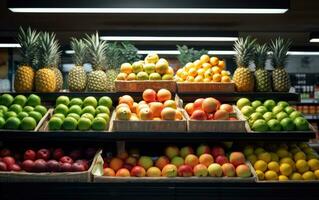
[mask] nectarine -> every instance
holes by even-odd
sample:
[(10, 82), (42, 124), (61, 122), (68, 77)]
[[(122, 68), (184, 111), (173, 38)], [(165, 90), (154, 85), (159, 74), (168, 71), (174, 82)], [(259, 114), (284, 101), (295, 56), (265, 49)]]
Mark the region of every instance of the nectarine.
[(171, 92), (169, 90), (165, 89), (160, 89), (157, 93), (157, 100), (161, 102), (165, 102), (167, 100), (171, 99)]
[(152, 102), (156, 101), (156, 92), (152, 89), (146, 89), (143, 93), (143, 100), (147, 102)]

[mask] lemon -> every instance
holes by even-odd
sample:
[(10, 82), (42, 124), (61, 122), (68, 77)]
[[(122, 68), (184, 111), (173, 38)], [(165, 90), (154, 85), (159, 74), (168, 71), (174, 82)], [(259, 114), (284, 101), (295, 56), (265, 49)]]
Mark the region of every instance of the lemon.
[(210, 57), (206, 54), (205, 54), (200, 57), (200, 61), (203, 63), (206, 63), (210, 61)]
[(285, 181), (289, 180), (288, 177), (284, 175), (281, 175), (278, 177), (279, 181)]
[(317, 159), (310, 159), (309, 161), (308, 159), (308, 164), (309, 166), (312, 171), (315, 171), (319, 169), (319, 160)]
[(309, 166), (307, 162), (304, 160), (298, 160), (296, 163), (296, 167), (298, 171), (298, 172), (303, 173), (309, 170)]
[(197, 68), (198, 63), (197, 62), (195, 66), (195, 63), (196, 61), (193, 63), (190, 62), (185, 65), (184, 69), (186, 72), (190, 72), (188, 71), (193, 68)]
[(181, 77), (182, 71), (183, 73), (183, 68), (181, 68), (177, 70), (176, 75), (179, 77)]
[(197, 70), (197, 74), (200, 75), (204, 75), (205, 71), (205, 70), (201, 68)]
[(268, 180), (278, 180), (278, 176), (276, 172), (271, 170), (270, 170), (266, 172), (265, 175), (265, 179)]
[(290, 165), (286, 163), (282, 163), (280, 166), (280, 171), (282, 175), (289, 176), (292, 172), (293, 171), (291, 166)]
[(264, 180), (265, 176), (263, 172), (259, 170), (256, 170), (256, 174), (259, 180)]
[(277, 162), (279, 162), (279, 157), (276, 153), (272, 152), (270, 153), (271, 157), (271, 160)]
[(316, 170), (314, 173), (317, 179), (319, 179), (319, 170)]
[(188, 75), (191, 76), (195, 77), (197, 74), (197, 70), (194, 68), (190, 68), (188, 72)]
[(303, 180), (302, 175), (300, 173), (294, 172), (296, 173), (291, 174), (289, 178), (292, 180)]
[[(202, 62), (199, 60), (197, 60), (193, 63), (192, 63), (195, 68), (200, 69), (202, 65)], [(190, 63), (188, 67), (188, 68), (192, 67)], [(187, 65), (184, 67), (187, 68)]]
[(276, 153), (277, 153), (277, 155), (281, 158), (288, 157), (289, 156), (289, 152), (285, 149), (283, 148), (279, 148)]
[(268, 163), (268, 169), (274, 171), (278, 173), (280, 169), (280, 167), (278, 163), (274, 161), (270, 161), (272, 162)]
[(280, 164), (285, 163), (289, 164), (292, 168), (295, 168), (295, 163), (291, 158), (287, 157), (280, 159)]
[(305, 180), (316, 180), (316, 178), (315, 174), (311, 171), (308, 171), (302, 174), (302, 178)]
[(267, 152), (262, 152), (264, 153), (260, 153), (258, 156), (258, 159), (261, 160), (266, 161), (264, 162), (269, 163), (271, 160), (271, 154)]
[(254, 165), (257, 160), (257, 159), (256, 155), (252, 154), (248, 156), (247, 159)]
[(265, 172), (267, 169), (267, 163), (266, 162), (262, 160), (259, 160), (255, 162), (254, 166), (255, 170), (259, 170), (263, 172)]
[(255, 149), (254, 153), (257, 155), (260, 155), (258, 154), (262, 153), (266, 151), (261, 147), (259, 147)]

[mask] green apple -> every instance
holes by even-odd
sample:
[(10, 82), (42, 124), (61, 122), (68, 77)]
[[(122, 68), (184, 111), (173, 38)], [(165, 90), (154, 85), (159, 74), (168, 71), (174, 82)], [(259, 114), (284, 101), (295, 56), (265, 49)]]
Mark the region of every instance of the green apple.
[(262, 102), (258, 100), (256, 100), (251, 103), (251, 104), (254, 109), (255, 109), (263, 104), (262, 103)]
[(242, 106), (241, 111), (243, 114), (244, 115), (247, 117), (249, 117), (253, 112), (254, 114), (254, 110), (251, 106), (247, 106), (247, 105), (243, 107)]
[(294, 124), (296, 125), (296, 129), (299, 131), (308, 131), (309, 129), (309, 124), (307, 120), (303, 117), (298, 117), (294, 119)]
[(264, 102), (264, 106), (270, 111), (276, 106), (276, 102), (274, 100), (270, 99), (268, 100), (267, 100)]
[(291, 119), (287, 117), (287, 118), (282, 119), (280, 122), (281, 126), (282, 126), (283, 130), (287, 131), (291, 131), (295, 130), (295, 125), (292, 119)]
[(241, 109), (245, 106), (250, 106), (251, 104), (250, 100), (246, 98), (242, 98), (238, 100), (236, 104), (239, 109)]
[(266, 122), (267, 120), (267, 122), (275, 117), (272, 112), (267, 112), (263, 114), (263, 118), (264, 118)]
[(266, 107), (264, 106), (260, 106), (256, 108), (256, 112), (258, 112), (262, 114), (266, 113), (268, 111)]
[(279, 121), (276, 119), (270, 119), (267, 123), (267, 124), (269, 127), (271, 131), (279, 131), (281, 130), (281, 126)]
[(268, 131), (268, 127), (269, 128), (266, 121), (262, 119), (260, 119), (256, 120), (253, 124), (252, 129), (254, 131), (259, 131), (261, 132)]

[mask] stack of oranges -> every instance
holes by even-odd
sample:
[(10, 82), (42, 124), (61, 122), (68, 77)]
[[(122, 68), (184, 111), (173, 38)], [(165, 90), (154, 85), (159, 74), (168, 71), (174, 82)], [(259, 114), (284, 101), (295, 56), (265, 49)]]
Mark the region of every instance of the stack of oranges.
[(187, 63), (183, 68), (179, 69), (176, 73), (175, 80), (178, 82), (222, 82), (226, 83), (231, 82), (230, 73), (230, 72), (225, 70), (225, 65), (226, 67), (225, 61), (221, 60), (218, 59), (220, 58), (215, 57), (210, 57), (206, 54), (201, 56), (199, 60), (194, 61), (193, 63), (191, 62)]

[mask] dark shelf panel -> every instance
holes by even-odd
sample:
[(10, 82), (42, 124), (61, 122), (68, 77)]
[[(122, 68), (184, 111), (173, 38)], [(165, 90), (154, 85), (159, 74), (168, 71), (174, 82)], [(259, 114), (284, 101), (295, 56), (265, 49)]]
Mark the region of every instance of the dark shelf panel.
[(192, 133), (184, 132), (186, 133), (170, 132), (92, 132), (69, 132), (65, 131), (57, 132), (25, 132), (8, 131), (4, 132), (0, 132), (0, 140), (5, 141), (34, 141), (38, 140), (53, 141), (78, 141), (89, 142), (87, 141), (95, 142), (112, 141), (116, 140), (135, 141), (161, 142), (166, 141), (206, 141), (210, 140), (212, 141), (216, 140), (231, 141), (277, 141), (306, 141), (312, 138), (315, 138), (315, 133), (308, 132), (300, 133), (287, 133), (281, 132), (275, 133), (271, 132), (259, 133), (244, 133), (224, 132), (216, 133), (204, 132)]

